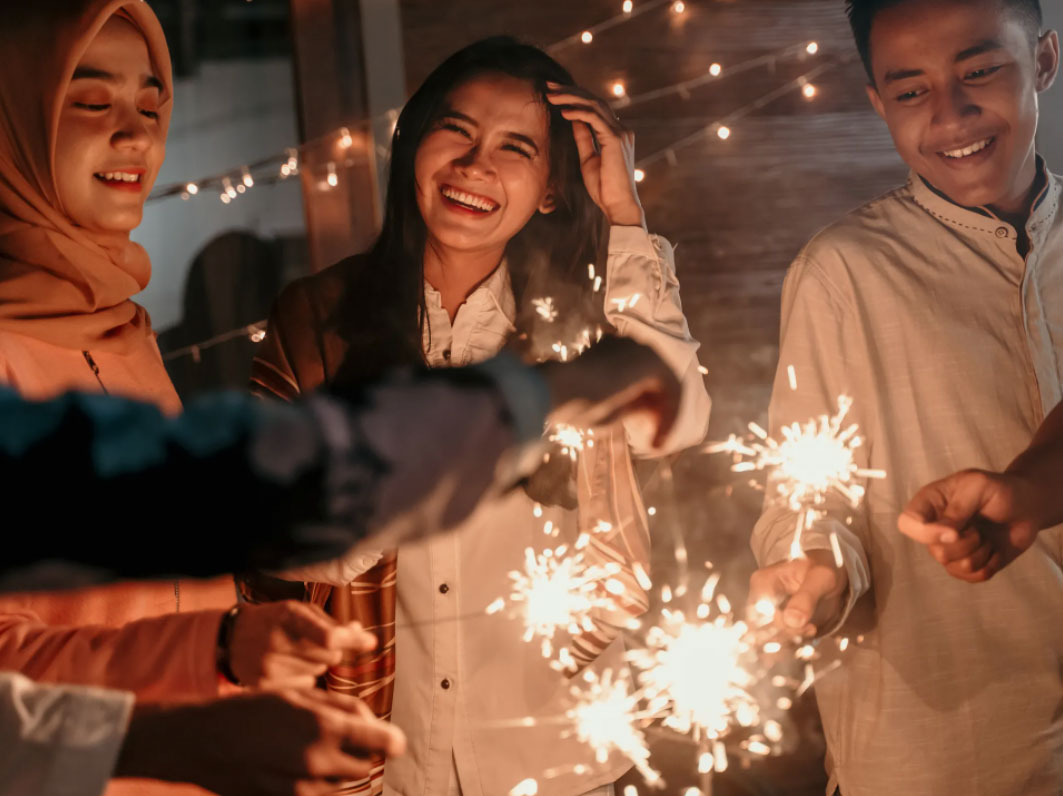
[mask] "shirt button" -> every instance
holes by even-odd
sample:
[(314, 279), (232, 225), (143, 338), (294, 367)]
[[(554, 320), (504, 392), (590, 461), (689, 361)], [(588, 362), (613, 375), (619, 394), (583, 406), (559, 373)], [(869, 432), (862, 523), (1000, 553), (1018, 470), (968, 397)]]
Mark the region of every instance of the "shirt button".
[(448, 349), (443, 351), (443, 356), (444, 360), (449, 361), (451, 358), (451, 351)]
[(444, 690), (448, 690), (451, 686), (451, 684), (450, 680), (445, 678), (441, 682), (441, 686)]
[(998, 227), (996, 230), (996, 236), (999, 238), (1005, 238), (1009, 237), (1009, 232), (1008, 228), (1004, 227)]
[(439, 586), (439, 592), (444, 595), (449, 592), (450, 588), (445, 582)]

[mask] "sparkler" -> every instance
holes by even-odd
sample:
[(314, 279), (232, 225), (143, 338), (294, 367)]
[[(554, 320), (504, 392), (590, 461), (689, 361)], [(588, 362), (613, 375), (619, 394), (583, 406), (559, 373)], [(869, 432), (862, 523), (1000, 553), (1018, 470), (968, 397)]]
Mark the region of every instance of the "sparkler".
[(577, 460), (579, 453), (583, 451), (585, 447), (594, 447), (593, 430), (589, 429), (584, 430), (568, 424), (557, 424), (552, 429), (548, 441), (560, 444), (562, 454), (569, 456), (573, 461)]
[[(538, 554), (531, 548), (525, 549), (525, 567), (509, 573), (513, 586), (509, 602), (521, 604), (525, 631), (522, 639), (527, 642), (540, 637), (543, 657), (553, 657), (553, 642), (558, 632), (567, 632), (574, 635), (595, 630), (593, 615), (596, 611), (616, 611), (616, 586), (623, 586), (612, 577), (621, 570), (618, 564), (588, 565), (581, 550), (570, 551), (565, 544)], [(571, 658), (563, 648), (559, 663), (563, 668)], [(496, 600), (491, 607), (497, 611), (499, 606)], [(605, 584), (614, 584), (611, 590)]]
[[(863, 444), (856, 424), (844, 425), (853, 400), (845, 395), (838, 397), (838, 410), (833, 416), (823, 415), (802, 425), (796, 422), (782, 428), (782, 441), (774, 439), (756, 423), (748, 424), (754, 439), (745, 441), (733, 435), (726, 441), (708, 446), (706, 452), (730, 452), (738, 459), (732, 469), (738, 472), (769, 470), (768, 484), (771, 496), (798, 514), (798, 520), (790, 551), (791, 559), (802, 556), (801, 540), (803, 532), (824, 515), (823, 507), (831, 493), (838, 493), (854, 509), (859, 506), (867, 491), (858, 479), (885, 478), (884, 470), (861, 468), (855, 461), (855, 452)], [(833, 535), (831, 542), (837, 562), (840, 558), (840, 549)], [(792, 368), (787, 369), (791, 386), (796, 388), (796, 376)]]

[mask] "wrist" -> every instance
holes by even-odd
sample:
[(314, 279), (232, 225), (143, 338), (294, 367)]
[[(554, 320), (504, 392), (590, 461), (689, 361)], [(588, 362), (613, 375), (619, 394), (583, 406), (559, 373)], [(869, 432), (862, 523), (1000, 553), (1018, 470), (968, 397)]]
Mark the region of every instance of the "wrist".
[(625, 226), (647, 228), (644, 211), (639, 203), (631, 204), (607, 209), (605, 213), (608, 223), (612, 226)]
[(233, 634), (236, 622), (241, 610), (241, 605), (238, 603), (222, 616), (219, 626), (216, 645), (215, 656), (216, 667), (219, 674), (234, 685), (241, 685), (240, 680), (233, 671), (231, 654)]
[(134, 710), (113, 773), (114, 778), (143, 778), (174, 782), (179, 780), (181, 765), (174, 762), (174, 713), (184, 710), (180, 708), (165, 709), (159, 706), (137, 706)]

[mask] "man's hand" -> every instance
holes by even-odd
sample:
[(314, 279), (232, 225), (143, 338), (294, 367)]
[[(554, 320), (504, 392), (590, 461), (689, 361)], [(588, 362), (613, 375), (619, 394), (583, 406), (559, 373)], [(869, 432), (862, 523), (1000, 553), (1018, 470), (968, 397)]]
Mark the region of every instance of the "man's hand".
[(363, 703), (353, 697), (314, 690), (305, 692), (285, 691), (266, 694), (246, 694), (199, 704), (172, 706), (139, 706), (135, 709), (115, 771), (115, 777), (134, 777), (195, 784), (221, 796), (314, 796), (335, 793), (338, 781), (364, 778), (371, 772), (371, 755), (397, 756), (405, 752), (405, 737), (397, 727), (377, 719)]
[(978, 470), (966, 470), (925, 486), (916, 493), (897, 520), (901, 532), (925, 546), (951, 576), (972, 583), (988, 580), (1029, 548), (1046, 522), (1037, 492), (1026, 478), (1016, 473), (995, 473)]
[(377, 641), (374, 635), (365, 631), (358, 623), (341, 624), (315, 605), (293, 601), (242, 605), (234, 623), (229, 648), (229, 665), (240, 684), (262, 688), (313, 688), (318, 677), (340, 662), (344, 650), (367, 652), (375, 648)]
[(751, 577), (749, 603), (751, 611), (760, 611), (760, 606), (766, 601), (775, 607), (774, 624), (790, 634), (806, 637), (814, 637), (839, 618), (848, 588), (848, 578), (846, 569), (837, 567), (830, 551), (813, 550), (807, 552), (800, 558), (786, 561), (755, 571)]
[(551, 417), (554, 422), (562, 422), (585, 428), (611, 423), (629, 415), (646, 413), (654, 423), (654, 445), (660, 447), (673, 426), (679, 410), (681, 386), (674, 373), (651, 348), (626, 338), (606, 337), (576, 359), (566, 363), (549, 362), (536, 366), (549, 384), (554, 410)]

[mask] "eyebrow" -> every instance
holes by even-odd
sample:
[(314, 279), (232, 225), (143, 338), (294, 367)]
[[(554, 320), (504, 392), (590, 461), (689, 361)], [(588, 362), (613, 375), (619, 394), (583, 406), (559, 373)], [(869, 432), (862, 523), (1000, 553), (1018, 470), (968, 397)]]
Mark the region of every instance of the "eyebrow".
[[(986, 53), (1002, 49), (1003, 45), (998, 40), (986, 39), (958, 53), (954, 59), (954, 63), (959, 63)], [(924, 75), (924, 70), (918, 69), (894, 70), (887, 72), (884, 78), (884, 83), (888, 84)]]
[[(465, 114), (453, 109), (447, 109), (442, 113), (441, 118), (449, 118), (462, 121), (474, 127), (480, 127), (477, 121)], [(524, 134), (513, 131), (508, 131), (504, 134), (509, 138), (521, 142), (532, 148), (536, 154), (539, 154), (540, 149), (537, 143), (530, 137)]]
[[(76, 68), (71, 80), (87, 79), (100, 80), (107, 82), (116, 83), (120, 79), (114, 74), (98, 68), (81, 66)], [(144, 77), (142, 83), (142, 87), (147, 88), (154, 88), (160, 91), (164, 88), (160, 79), (153, 75), (148, 74)]]

